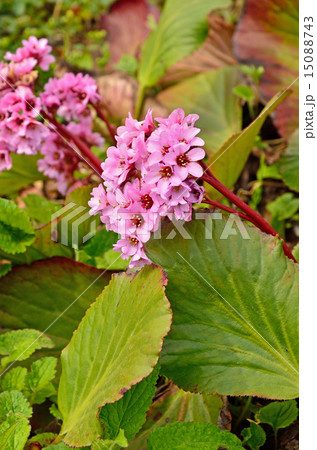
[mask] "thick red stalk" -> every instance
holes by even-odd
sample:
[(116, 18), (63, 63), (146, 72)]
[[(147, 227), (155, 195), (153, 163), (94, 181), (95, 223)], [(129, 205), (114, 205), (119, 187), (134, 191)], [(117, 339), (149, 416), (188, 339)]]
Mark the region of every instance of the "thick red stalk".
[(77, 153), (80, 158), (86, 163), (88, 163), (93, 170), (101, 177), (102, 171), (101, 166), (101, 162), (98, 157), (94, 154), (88, 146), (76, 136), (73, 135), (65, 126), (61, 124), (53, 117), (46, 113), (42, 111), (41, 114), (46, 120), (55, 126), (59, 134), (65, 139), (72, 141), (81, 153)]
[(210, 205), (216, 208), (221, 209), (229, 213), (238, 215), (241, 218), (247, 220), (257, 226), (257, 225), (250, 217), (243, 213), (232, 208), (226, 206), (222, 204), (212, 200), (205, 197), (202, 201), (202, 203), (205, 203)]
[(278, 236), (283, 242), (283, 248), (285, 255), (294, 261), (297, 262), (293, 255), (291, 251), (283, 240), (272, 226), (262, 218), (260, 214), (259, 214), (237, 196), (212, 175), (212, 177), (206, 174), (202, 175), (202, 179), (213, 187), (222, 194), (234, 204), (249, 217), (247, 220), (251, 219), (254, 224), (265, 233), (270, 234), (274, 236)]
[(97, 113), (100, 119), (102, 119), (105, 123), (110, 134), (114, 142), (116, 142), (115, 135), (113, 128), (105, 114), (104, 114), (100, 105), (96, 104), (90, 104), (93, 106)]

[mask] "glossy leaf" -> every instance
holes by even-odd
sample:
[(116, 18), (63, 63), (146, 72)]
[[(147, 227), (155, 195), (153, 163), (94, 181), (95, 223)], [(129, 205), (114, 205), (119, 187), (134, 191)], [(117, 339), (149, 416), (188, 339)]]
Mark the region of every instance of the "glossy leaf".
[[(214, 174), (223, 184), (229, 188), (232, 188), (238, 179), (245, 165), (254, 145), (255, 139), (266, 119), (284, 99), (288, 96), (290, 92), (286, 90), (273, 97), (255, 120), (246, 128), (230, 137), (224, 145), (215, 153), (211, 157), (208, 161), (208, 165), (210, 169)], [(212, 198), (217, 199), (222, 198), (220, 193), (207, 185), (206, 188)]]
[(162, 371), (180, 387), (189, 391), (233, 395), (249, 395), (288, 399), (298, 396), (298, 267), (283, 254), (281, 241), (265, 234), (245, 223), (236, 228), (236, 218), (223, 216), (221, 220), (212, 220), (213, 215), (201, 213), (205, 220), (194, 220), (183, 227), (186, 239), (177, 234), (173, 239), (167, 238), (172, 230), (172, 224), (167, 224), (163, 227), (161, 240), (153, 239), (146, 244), (146, 252), (151, 261), (161, 265), (168, 275), (167, 295), (171, 302), (173, 313), (173, 323), (171, 331), (165, 340), (161, 358)]
[(115, 276), (96, 301), (87, 311), (70, 343), (62, 352), (62, 373), (58, 394), (58, 405), (64, 419), (61, 433), (64, 442), (70, 445), (89, 445), (102, 434), (102, 426), (96, 417), (100, 406), (120, 399), (130, 387), (140, 381), (150, 373), (157, 362), (163, 338), (169, 330), (171, 321), (171, 312), (164, 291), (165, 279), (160, 268), (148, 266), (133, 277), (123, 274)]
[(0, 198), (0, 249), (12, 254), (25, 251), (27, 246), (33, 243), (35, 237), (33, 229), (29, 219), (25, 212), (12, 201), (6, 199)]
[(265, 423), (271, 425), (275, 431), (281, 428), (285, 428), (295, 421), (298, 416), (298, 410), (297, 403), (294, 399), (289, 401), (279, 402), (273, 402), (262, 408), (260, 410), (255, 417), (257, 421), (261, 423)]
[(266, 440), (266, 436), (265, 432), (261, 426), (256, 423), (252, 421), (250, 421), (250, 425), (248, 428), (244, 428), (241, 432), (241, 436), (245, 439), (243, 439), (243, 444), (247, 444), (250, 449), (253, 450), (257, 450), (262, 446), (263, 446)]
[(148, 440), (148, 450), (175, 450), (179, 449), (218, 450), (219, 447), (230, 450), (236, 450), (243, 449), (241, 441), (233, 434), (228, 431), (221, 431), (216, 425), (199, 423), (191, 422), (193, 423), (179, 423), (169, 424), (163, 428), (159, 428), (153, 431)]
[(11, 153), (12, 161), (12, 167), (9, 171), (5, 170), (0, 173), (0, 196), (4, 196), (16, 193), (21, 189), (33, 183), (38, 180), (42, 180), (45, 179), (43, 173), (39, 172), (37, 166), (37, 162), (40, 158), (36, 155), (37, 156)]
[(239, 82), (239, 72), (237, 68), (233, 67), (227, 67), (222, 69), (200, 74), (190, 78), (162, 91), (157, 98), (160, 103), (167, 108), (170, 112), (176, 108), (181, 107), (185, 110), (186, 114), (194, 112), (200, 116), (197, 126), (201, 129), (200, 137), (204, 139), (208, 156), (216, 152), (232, 134), (239, 132), (241, 129), (241, 109), (238, 98), (233, 94), (233, 89)]
[(289, 145), (286, 151), (285, 155), (281, 155), (280, 172), (285, 183), (289, 188), (295, 191), (299, 192), (299, 130), (296, 130), (289, 140)]
[(298, 0), (248, 0), (238, 27), (234, 40), (236, 55), (239, 60), (248, 64), (262, 65), (265, 70), (260, 80), (260, 94), (262, 101), (266, 102), (277, 92), (284, 88), (291, 86), (293, 93), (286, 101), (279, 106), (274, 120), (282, 136), (289, 136), (298, 126), (298, 61), (299, 11)]
[(147, 87), (153, 86), (164, 74), (169, 67), (184, 57), (195, 51), (205, 40), (208, 32), (207, 21), (207, 14), (213, 9), (229, 6), (230, 2), (226, 0), (214, 0), (210, 1), (206, 0), (199, 0), (195, 2), (184, 2), (181, 0), (166, 0), (159, 23), (155, 30), (151, 33), (143, 48), (138, 77), (138, 79), (142, 86)]
[(216, 395), (208, 395), (196, 393), (186, 392), (173, 385), (152, 404), (147, 414), (147, 420), (134, 440), (129, 445), (129, 450), (140, 450), (147, 449), (147, 440), (152, 431), (157, 428), (166, 426), (167, 423), (180, 422), (196, 422), (217, 424), (219, 414), (223, 404), (221, 397)]
[(21, 330), (16, 330), (4, 333), (5, 334), (0, 335), (0, 355), (8, 355), (1, 358), (1, 367), (3, 368), (11, 362), (25, 360), (37, 350), (43, 348), (52, 348), (54, 345), (51, 339), (40, 331), (33, 329), (25, 329)]
[(157, 365), (151, 374), (140, 382), (133, 386), (127, 391), (121, 399), (113, 403), (110, 403), (102, 407), (100, 411), (99, 418), (105, 428), (102, 438), (106, 438), (114, 440), (118, 435), (120, 429), (123, 429), (126, 437), (129, 442), (132, 439), (142, 426), (146, 419), (146, 413), (152, 401), (156, 389), (155, 385), (157, 380), (159, 369), (159, 365)]
[(77, 327), (86, 310), (101, 292), (104, 287), (109, 281), (111, 273), (101, 271), (66, 258), (54, 258), (41, 262), (36, 262), (29, 266), (20, 266), (15, 268), (0, 281), (0, 326), (13, 329), (31, 327), (47, 330), (45, 334), (51, 338), (55, 345), (54, 350), (48, 353), (57, 355), (68, 344), (73, 332)]
[(160, 85), (168, 86), (184, 80), (186, 78), (230, 65), (236, 65), (237, 63), (233, 52), (232, 37), (235, 29), (235, 25), (229, 22), (219, 15), (211, 13), (208, 17), (208, 21), (209, 29), (207, 38), (201, 46), (195, 52), (181, 60), (169, 68), (167, 72), (160, 81)]

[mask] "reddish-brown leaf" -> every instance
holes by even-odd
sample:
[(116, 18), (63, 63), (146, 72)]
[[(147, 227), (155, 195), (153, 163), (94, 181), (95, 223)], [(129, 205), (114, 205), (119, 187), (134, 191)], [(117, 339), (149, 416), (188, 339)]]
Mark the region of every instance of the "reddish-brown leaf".
[(260, 94), (262, 102), (266, 102), (279, 91), (284, 88), (291, 86), (293, 94), (277, 108), (275, 123), (282, 136), (288, 137), (298, 126), (298, 79), (298, 36), (298, 19), (299, 13), (298, 0), (249, 0), (246, 5), (245, 10), (234, 37), (234, 45), (237, 58), (247, 64), (261, 65), (265, 68), (265, 72), (260, 81)]

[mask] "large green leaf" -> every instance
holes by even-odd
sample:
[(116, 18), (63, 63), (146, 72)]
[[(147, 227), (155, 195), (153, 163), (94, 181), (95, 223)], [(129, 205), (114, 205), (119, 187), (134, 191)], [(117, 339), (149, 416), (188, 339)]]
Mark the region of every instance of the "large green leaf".
[(289, 187), (294, 190), (298, 192), (299, 188), (299, 130), (296, 130), (291, 137), (289, 141), (289, 145), (284, 156), (283, 154), (281, 158), (280, 168), (280, 172), (285, 183)]
[(159, 428), (153, 431), (148, 441), (148, 446), (149, 450), (175, 450), (179, 449), (204, 450), (217, 450), (221, 447), (230, 450), (238, 450), (243, 449), (241, 441), (233, 434), (228, 431), (221, 431), (216, 425), (199, 423), (191, 422), (193, 423), (176, 423), (167, 425), (165, 428)]
[(31, 244), (34, 241), (35, 237), (33, 229), (27, 214), (12, 201), (6, 199), (0, 198), (0, 248), (4, 251), (13, 254), (25, 251), (27, 246)]
[(234, 225), (236, 218), (223, 216), (221, 220), (212, 220), (213, 215), (205, 213), (205, 221), (196, 219), (185, 225), (186, 239), (178, 235), (172, 239), (166, 239), (172, 230), (172, 224), (168, 223), (163, 227), (161, 240), (152, 239), (146, 246), (147, 254), (152, 261), (161, 265), (168, 275), (167, 295), (171, 302), (173, 313), (173, 323), (171, 331), (165, 341), (161, 358), (162, 371), (179, 386), (186, 390), (233, 395), (254, 395), (282, 399), (290, 399), (298, 396), (298, 266), (284, 255), (281, 241), (245, 223), (237, 230)]
[(102, 434), (102, 426), (96, 417), (100, 407), (107, 403), (119, 400), (128, 389), (150, 373), (157, 362), (163, 339), (171, 325), (171, 311), (163, 290), (166, 280), (160, 268), (147, 266), (134, 277), (124, 274), (115, 276), (97, 300), (87, 311), (70, 343), (62, 352), (62, 374), (58, 394), (58, 405), (64, 419), (61, 434), (65, 443), (69, 445), (89, 445)]
[(42, 180), (45, 179), (43, 173), (39, 172), (37, 168), (37, 161), (39, 158), (38, 156), (11, 154), (12, 158), (12, 168), (8, 171), (4, 171), (0, 173), (0, 196), (8, 195), (13, 194), (17, 192), (22, 188), (27, 186), (38, 180)]
[(123, 429), (126, 437), (129, 442), (132, 439), (142, 426), (146, 419), (146, 413), (152, 401), (156, 388), (155, 386), (159, 371), (159, 365), (158, 363), (153, 372), (147, 377), (127, 391), (121, 399), (113, 403), (109, 403), (101, 408), (99, 418), (105, 428), (103, 438), (114, 439), (118, 436), (120, 429)]
[(167, 0), (164, 7), (158, 26), (151, 34), (147, 40), (143, 48), (138, 77), (139, 81), (143, 87), (149, 87), (154, 85), (164, 74), (169, 67), (184, 57), (195, 51), (203, 42), (206, 39), (208, 31), (207, 18), (208, 13), (213, 9), (225, 7), (230, 5), (230, 0), (197, 0), (194, 2), (185, 2), (182, 0)]
[(233, 93), (233, 89), (239, 82), (239, 75), (237, 67), (227, 67), (219, 70), (215, 70), (192, 77), (169, 88), (162, 91), (157, 97), (160, 103), (166, 107), (171, 111), (176, 108), (181, 107), (185, 110), (186, 114), (195, 113), (199, 114), (200, 118), (196, 125), (201, 129), (200, 137), (204, 139), (207, 152), (210, 155), (218, 150), (229, 137), (241, 130), (241, 109), (238, 98)]
[(26, 206), (25, 212), (27, 213), (29, 217), (41, 223), (46, 224), (50, 222), (52, 215), (62, 207), (58, 203), (47, 200), (46, 198), (40, 195), (34, 194), (28, 194), (23, 200)]
[[(211, 157), (208, 161), (208, 166), (213, 173), (223, 184), (229, 188), (232, 188), (239, 177), (246, 163), (254, 144), (255, 139), (259, 132), (265, 120), (284, 99), (289, 95), (290, 91), (286, 90), (272, 98), (259, 115), (248, 127), (230, 137), (226, 143), (215, 153)], [(208, 185), (206, 187), (211, 197), (215, 199), (221, 198), (221, 194)]]
[(110, 279), (110, 273), (64, 258), (57, 257), (40, 262), (36, 262), (29, 266), (20, 266), (15, 268), (0, 281), (0, 326), (11, 329), (24, 328), (37, 328), (43, 331), (47, 329), (45, 334), (51, 338), (55, 344), (55, 349), (49, 353), (58, 354), (60, 350), (66, 346), (88, 307), (96, 298)]
[(211, 395), (196, 393), (186, 392), (173, 385), (152, 404), (147, 414), (147, 419), (137, 436), (129, 445), (129, 450), (142, 450), (147, 449), (147, 440), (152, 431), (157, 428), (166, 426), (166, 424), (180, 421), (187, 422), (196, 422), (217, 424), (219, 414), (223, 404), (221, 397), (217, 395)]

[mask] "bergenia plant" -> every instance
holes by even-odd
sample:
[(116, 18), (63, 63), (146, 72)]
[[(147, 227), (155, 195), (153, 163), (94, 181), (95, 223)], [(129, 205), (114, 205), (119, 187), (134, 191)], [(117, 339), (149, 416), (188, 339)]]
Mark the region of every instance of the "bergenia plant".
[[(276, 95), (259, 114), (262, 67), (243, 66), (250, 86), (235, 86), (239, 73), (235, 59), (231, 67), (193, 75), (190, 60), (177, 68), (172, 65), (196, 51), (210, 2), (165, 1), (160, 21), (143, 45), (140, 60), (125, 57), (116, 67), (129, 67), (129, 76), (136, 74), (138, 89), (131, 108), (119, 117), (111, 113), (111, 105), (94, 73), (72, 73), (70, 64), (62, 64), (46, 38), (29, 36), (16, 51), (7, 51), (0, 65), (0, 187), (4, 192), (0, 207), (0, 448), (15, 450), (81, 448), (122, 448), (160, 450), (195, 448), (259, 449), (267, 442), (278, 448), (281, 429), (296, 424), (298, 388), (297, 283), (298, 277), (297, 250), (289, 248), (287, 229), (296, 221), (298, 206), (296, 177), (294, 171), (296, 132), (290, 137), (288, 147), (278, 163), (267, 165), (261, 153), (249, 190), (234, 188), (256, 142), (258, 151), (267, 147), (258, 135), (266, 118), (291, 93), (287, 89)], [(144, 8), (146, 3), (117, 1), (104, 21), (109, 25), (109, 49), (113, 45), (112, 22), (119, 24), (129, 8)], [(283, 194), (268, 205), (266, 217), (261, 202), (267, 177), (285, 183)], [(232, 112), (237, 106), (249, 126), (236, 130)], [(214, 131), (218, 106), (225, 124), (223, 134)], [(214, 119), (212, 140), (205, 125)], [(176, 79), (184, 68), (187, 80)], [(150, 4), (156, 18), (159, 7)], [(53, 19), (60, 14), (56, 2)], [(187, 89), (196, 97), (192, 104)], [(122, 76), (119, 83), (127, 82), (128, 77)], [(246, 98), (249, 108), (242, 108)]]

